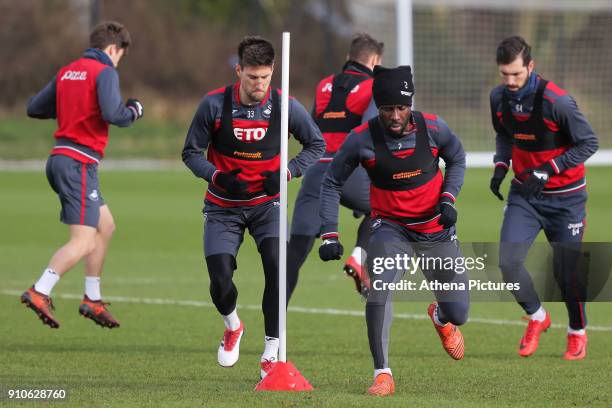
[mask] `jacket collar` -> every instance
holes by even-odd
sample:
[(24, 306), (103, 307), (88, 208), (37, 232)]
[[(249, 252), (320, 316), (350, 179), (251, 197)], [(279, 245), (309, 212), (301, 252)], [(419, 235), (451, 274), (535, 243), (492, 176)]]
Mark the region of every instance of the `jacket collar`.
[(344, 71), (356, 71), (361, 73), (366, 74), (371, 77), (373, 76), (373, 71), (364, 65), (356, 61), (352, 60), (348, 60), (344, 65), (342, 69)]
[(97, 48), (89, 48), (87, 49), (86, 49), (83, 55), (84, 58), (93, 59), (98, 61), (104, 64), (114, 68), (114, 64), (110, 58), (106, 53), (101, 50)]

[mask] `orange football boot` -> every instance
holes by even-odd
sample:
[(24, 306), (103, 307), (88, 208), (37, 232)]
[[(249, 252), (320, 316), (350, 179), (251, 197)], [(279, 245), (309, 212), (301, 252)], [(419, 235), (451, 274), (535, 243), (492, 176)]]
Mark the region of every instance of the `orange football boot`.
[(52, 328), (59, 328), (60, 324), (54, 317), (51, 311), (55, 309), (51, 298), (50, 297), (36, 291), (33, 286), (22, 294), (20, 298), (21, 302), (36, 313), (42, 322)]
[(371, 395), (376, 396), (388, 396), (394, 394), (395, 388), (394, 381), (392, 375), (386, 373), (382, 373), (377, 375), (372, 386), (368, 388), (367, 392)]
[(464, 339), (458, 327), (450, 322), (443, 326), (436, 324), (433, 317), (434, 312), (437, 306), (437, 302), (432, 302), (428, 308), (428, 313), (437, 332), (441, 340), (444, 349), (454, 360), (461, 360), (464, 356)]
[(102, 327), (106, 327), (111, 329), (120, 327), (119, 323), (110, 313), (107, 309), (106, 306), (111, 304), (100, 300), (96, 301), (91, 300), (85, 295), (79, 307), (79, 313), (85, 317), (90, 319)]
[(524, 335), (519, 344), (519, 355), (523, 357), (527, 357), (533, 354), (537, 350), (541, 333), (547, 331), (551, 324), (550, 314), (547, 310), (545, 320), (541, 321), (529, 319), (528, 325)]
[(367, 271), (363, 266), (359, 264), (353, 256), (350, 256), (347, 260), (343, 268), (346, 275), (353, 278), (357, 292), (366, 299), (370, 288), (370, 281), (368, 276)]
[(567, 339), (567, 348), (563, 358), (566, 360), (578, 360), (586, 358), (586, 351), (588, 339), (586, 334), (582, 335), (578, 334), (568, 334)]

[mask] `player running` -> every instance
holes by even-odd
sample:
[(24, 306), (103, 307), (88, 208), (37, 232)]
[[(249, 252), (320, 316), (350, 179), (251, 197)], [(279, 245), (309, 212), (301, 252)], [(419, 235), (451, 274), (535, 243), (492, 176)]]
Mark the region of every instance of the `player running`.
[[(299, 271), (311, 250), (316, 237), (320, 234), (319, 209), (319, 196), (323, 176), (335, 154), (353, 128), (367, 121), (378, 114), (372, 99), (372, 69), (381, 62), (384, 45), (366, 34), (358, 34), (353, 39), (349, 47), (348, 58), (341, 73), (324, 78), (317, 86), (312, 114), (326, 141), (326, 151), (323, 157), (306, 172), (296, 200), (291, 227), (291, 238), (288, 246), (287, 277), (288, 299), (297, 285)], [(363, 217), (358, 230), (357, 243), (344, 267), (345, 273), (354, 279), (357, 292), (366, 297), (368, 284), (364, 267), (369, 231), (368, 231), (370, 207), (369, 198), (369, 189), (370, 181), (363, 167), (358, 166), (344, 185), (341, 196), (341, 203), (352, 211), (356, 217)]]
[[(226, 328), (218, 350), (218, 363), (224, 367), (232, 367), (238, 361), (240, 340), (244, 332), (244, 324), (238, 317), (236, 306), (238, 292), (232, 278), (237, 265), (236, 256), (247, 228), (255, 241), (262, 260), (265, 278), (265, 287), (262, 302), (265, 330), (264, 351), (260, 360), (262, 378), (278, 359), (278, 285), (280, 158), (280, 92), (270, 87), (274, 66), (274, 49), (270, 42), (260, 37), (245, 37), (238, 47), (239, 62), (236, 66), (237, 83), (209, 92), (201, 101), (188, 132), (182, 154), (183, 161), (196, 176), (204, 179), (209, 183), (204, 202), (204, 253), (210, 280), (210, 293), (214, 304), (221, 315)], [(324, 153), (325, 143), (316, 124), (297, 100), (289, 98), (289, 130), (303, 146), (303, 150), (288, 163), (288, 178), (300, 177)]]
[(143, 116), (143, 104), (135, 99), (122, 100), (116, 67), (131, 45), (130, 33), (122, 24), (115, 22), (103, 22), (94, 28), (90, 36), (90, 46), (82, 57), (60, 69), (57, 75), (35, 96), (28, 103), (27, 116), (40, 119), (57, 118), (58, 128), (54, 135), (56, 143), (47, 162), (46, 172), (49, 183), (58, 196), (61, 204), (60, 220), (69, 226), (70, 239), (52, 257), (39, 280), (21, 296), (21, 302), (33, 310), (44, 323), (52, 328), (59, 328), (59, 323), (52, 313), (53, 305), (50, 295), (53, 288), (62, 276), (81, 260), (85, 259), (85, 294), (79, 308), (79, 313), (102, 327), (115, 328), (120, 324), (110, 313), (101, 298), (100, 279), (108, 246), (115, 228), (113, 217), (101, 194), (97, 174), (99, 161), (103, 158), (108, 139), (109, 123), (124, 128)]
[[(370, 202), (372, 207), (368, 259), (394, 257), (398, 254), (419, 255), (456, 259), (461, 256), (455, 228), (457, 213), (454, 203), (463, 183), (465, 168), (465, 154), (460, 141), (438, 115), (411, 111), (414, 88), (410, 66), (402, 66), (391, 69), (376, 66), (374, 70), (373, 95), (379, 114), (367, 123), (354, 129), (336, 155), (325, 175), (321, 191), (322, 244), (319, 249), (320, 259), (327, 261), (340, 258), (342, 251), (338, 231), (338, 208), (342, 186), (357, 166), (363, 165), (371, 179)], [(369, 277), (373, 284), (366, 305), (366, 319), (369, 342), (374, 364), (374, 384), (367, 390), (370, 395), (386, 396), (394, 393), (395, 386), (388, 360), (388, 346), (392, 314), (392, 305), (389, 289), (377, 289), (376, 280), (386, 283), (397, 281), (403, 274), (403, 270), (391, 269), (375, 275), (369, 267)], [(465, 342), (457, 326), (464, 324), (468, 318), (469, 295), (466, 289), (451, 293), (447, 291), (434, 291), (437, 301), (429, 306), (428, 313), (447, 353), (455, 360), (463, 359)], [(467, 276), (451, 270), (423, 268), (426, 279), (467, 286)], [(447, 163), (444, 177), (438, 165), (440, 157)]]
[(527, 329), (519, 344), (519, 356), (528, 357), (536, 351), (541, 333), (551, 326), (550, 314), (543, 308), (524, 263), (529, 248), (540, 231), (544, 230), (547, 239), (553, 247), (555, 275), (568, 311), (567, 345), (564, 360), (584, 359), (587, 343), (584, 279), (575, 273), (585, 225), (585, 205), (587, 198), (584, 162), (599, 149), (597, 137), (571, 96), (558, 86), (536, 74), (529, 44), (522, 37), (512, 36), (502, 41), (497, 48), (497, 62), (503, 83), (493, 89), (490, 97), (493, 126), (496, 132), (495, 170), (490, 183), (490, 190), (502, 201), (499, 189), (511, 163), (514, 174), (509, 193), (500, 236), (500, 267), (506, 281), (520, 283), (520, 291), (513, 291), (513, 295), (529, 317)]

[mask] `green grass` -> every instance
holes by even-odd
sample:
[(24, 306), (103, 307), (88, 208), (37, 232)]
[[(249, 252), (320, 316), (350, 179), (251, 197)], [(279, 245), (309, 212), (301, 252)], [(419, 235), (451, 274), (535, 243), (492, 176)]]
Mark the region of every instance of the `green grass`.
[[(126, 128), (110, 127), (109, 134), (109, 142), (106, 152), (107, 156), (117, 159), (129, 157), (135, 157), (178, 160), (189, 125), (189, 121), (180, 122), (175, 120), (157, 120), (153, 118), (145, 117), (134, 125)], [(20, 117), (11, 116), (0, 119), (0, 159), (21, 160), (34, 158), (45, 159), (54, 143), (53, 135), (57, 127), (55, 120), (37, 120)]]
[[(172, 115), (165, 114), (156, 116), (155, 110), (150, 111), (134, 125), (126, 128), (110, 127), (109, 133), (110, 137), (106, 155), (112, 159), (133, 158), (178, 159), (197, 103), (197, 100), (192, 106), (180, 108)], [(27, 118), (24, 113), (14, 112), (0, 116), (0, 159), (10, 160), (45, 159), (54, 143), (53, 134), (56, 129), (56, 122), (52, 120), (38, 120)], [(495, 147), (489, 120), (471, 121), (463, 120), (472, 113), (457, 108), (453, 114), (445, 118), (461, 138), (466, 151), (475, 151), (490, 150)], [(600, 134), (600, 148), (612, 148), (612, 139)], [(299, 149), (298, 143), (291, 139), (290, 151), (295, 154)]]
[[(178, 119), (157, 119), (152, 116), (146, 116), (132, 126), (121, 128), (113, 126), (109, 127), (109, 142), (105, 152), (106, 156), (114, 159), (137, 158), (175, 160), (179, 160), (185, 138), (191, 121), (191, 117)], [(0, 159), (9, 160), (46, 159), (55, 141), (53, 135), (57, 127), (55, 120), (37, 120), (13, 115), (0, 118)], [(295, 155), (301, 146), (291, 137), (290, 142), (290, 152)]]
[[(59, 206), (42, 173), (0, 173), (0, 323), (0, 388), (61, 388), (69, 391), (68, 406), (378, 406), (457, 407), (478, 406), (513, 407), (536, 406), (612, 406), (611, 331), (590, 331), (589, 355), (585, 361), (570, 363), (560, 359), (566, 343), (564, 329), (551, 329), (543, 338), (536, 356), (521, 360), (515, 352), (523, 327), (515, 325), (492, 325), (474, 322), (462, 327), (466, 341), (466, 359), (455, 363), (444, 353), (429, 320), (396, 318), (391, 335), (390, 362), (396, 381), (396, 395), (383, 401), (364, 395), (373, 375), (364, 318), (291, 312), (288, 317), (288, 356), (316, 388), (312, 393), (255, 393), (253, 389), (258, 379), (258, 363), (263, 344), (263, 321), (259, 310), (264, 276), (252, 239), (247, 237), (239, 254), (236, 281), (239, 291), (240, 314), (246, 326), (239, 363), (232, 369), (221, 369), (216, 362), (216, 351), (223, 326), (213, 307), (145, 304), (116, 301), (110, 308), (123, 324), (119, 330), (102, 330), (77, 314), (78, 300), (69, 297), (82, 294), (83, 280), (82, 265), (65, 276), (55, 289), (56, 315), (63, 327), (56, 331), (45, 328), (11, 291), (22, 291), (36, 280), (52, 254), (67, 236), (66, 227), (58, 222)], [(118, 226), (106, 264), (103, 285), (104, 296), (210, 302), (207, 276), (202, 255), (202, 198), (205, 184), (185, 171), (153, 172), (106, 172), (101, 171), (102, 192), (115, 217)], [(363, 304), (340, 271), (341, 263), (322, 263), (313, 251), (304, 268), (291, 306), (363, 310)], [(459, 201), (459, 238), (463, 241), (497, 241), (503, 205), (487, 191), (489, 171), (469, 170)], [(612, 219), (607, 215), (612, 192), (607, 185), (611, 168), (590, 168), (587, 241), (612, 241)], [(520, 309), (514, 303), (472, 303), (471, 317), (519, 321)], [(590, 324), (612, 328), (610, 303), (589, 304)], [(347, 211), (342, 211), (341, 232), (348, 247), (357, 226)], [(397, 302), (395, 313), (416, 313), (425, 317), (425, 302)], [(565, 324), (566, 314), (562, 304), (549, 304), (554, 323)], [(299, 183), (291, 182), (291, 204)], [(1, 396), (0, 405), (8, 404), (5, 394)], [(16, 406), (40, 406), (35, 402)]]

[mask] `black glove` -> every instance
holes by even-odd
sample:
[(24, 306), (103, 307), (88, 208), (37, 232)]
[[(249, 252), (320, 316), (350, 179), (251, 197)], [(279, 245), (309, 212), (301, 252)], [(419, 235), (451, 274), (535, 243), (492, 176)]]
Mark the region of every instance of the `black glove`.
[(502, 202), (504, 199), (503, 195), (499, 191), (500, 186), (505, 177), (508, 170), (505, 166), (496, 166), (494, 172), (493, 176), (490, 181), (490, 189), (495, 196), (499, 198)]
[(134, 120), (136, 120), (142, 118), (144, 114), (144, 109), (142, 103), (138, 100), (133, 98), (129, 98), (126, 103), (127, 108), (128, 108), (133, 111), (134, 116)]
[(242, 193), (246, 191), (248, 185), (246, 181), (238, 179), (236, 175), (240, 173), (243, 169), (238, 168), (227, 172), (223, 172), (219, 171), (213, 175), (213, 183), (223, 189), (230, 193), (237, 194)]
[(525, 181), (518, 186), (518, 191), (521, 196), (526, 199), (535, 198), (540, 198), (543, 190), (551, 175), (555, 173), (551, 165), (548, 162), (543, 165), (534, 169), (528, 169), (523, 172), (522, 175), (529, 175)]
[(453, 202), (449, 197), (443, 196), (439, 203), (439, 210), (441, 215), (438, 220), (438, 224), (442, 225), (446, 229), (450, 228), (456, 223), (457, 219), (457, 212)]
[(344, 250), (342, 245), (337, 237), (330, 238), (324, 239), (319, 248), (319, 254), (320, 258), (324, 261), (337, 260), (341, 259)]
[(260, 175), (264, 176), (263, 184), (264, 190), (268, 196), (273, 196), (279, 193), (280, 189), (280, 171), (265, 171), (260, 173)]

